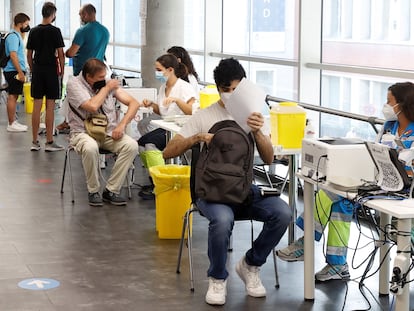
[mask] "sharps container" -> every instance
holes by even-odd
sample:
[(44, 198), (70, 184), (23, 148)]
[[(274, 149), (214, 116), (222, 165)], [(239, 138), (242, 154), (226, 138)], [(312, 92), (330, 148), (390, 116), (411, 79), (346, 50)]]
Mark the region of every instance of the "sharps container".
[(304, 131), (306, 123), (306, 113), (304, 109), (293, 102), (281, 102), (271, 108), (270, 112), (271, 134), (272, 145), (277, 146), (281, 146), (286, 149), (299, 149), (302, 145), (302, 140), (304, 137)]
[(199, 98), (200, 103), (200, 107), (201, 109), (205, 108), (218, 101), (220, 98), (218, 91), (215, 85), (208, 85), (200, 91), (200, 100)]

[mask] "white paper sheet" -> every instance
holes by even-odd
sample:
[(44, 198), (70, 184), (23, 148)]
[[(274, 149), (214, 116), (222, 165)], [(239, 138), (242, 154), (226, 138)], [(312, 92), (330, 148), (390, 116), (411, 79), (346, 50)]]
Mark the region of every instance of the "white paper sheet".
[(262, 112), (266, 96), (265, 92), (260, 88), (256, 85), (247, 79), (243, 78), (227, 101), (225, 106), (226, 110), (230, 113), (235, 120), (247, 133), (251, 130), (247, 123), (248, 118), (252, 112)]

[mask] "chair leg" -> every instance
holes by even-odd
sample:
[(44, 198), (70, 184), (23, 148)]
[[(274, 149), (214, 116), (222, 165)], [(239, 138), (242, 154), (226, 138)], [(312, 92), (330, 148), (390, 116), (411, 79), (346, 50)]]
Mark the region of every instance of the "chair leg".
[(64, 193), (63, 189), (64, 187), (64, 183), (65, 179), (66, 171), (67, 162), (69, 149), (66, 149), (65, 154), (63, 170), (62, 178), (61, 183), (61, 187), (60, 192), (63, 193)]
[(189, 262), (190, 278), (190, 289), (193, 293), (194, 291), (194, 274), (193, 269), (192, 250), (192, 235), (190, 223), (189, 224), (190, 220), (191, 214), (194, 210), (195, 209), (191, 209), (190, 212), (187, 217), (187, 233), (188, 253)]
[(274, 266), (275, 276), (275, 288), (279, 289), (278, 288), (280, 287), (279, 280), (277, 264), (277, 258), (275, 249), (272, 250)]
[(194, 291), (194, 275), (193, 271), (192, 250), (192, 236), (190, 223), (191, 215), (196, 209), (192, 206), (185, 214), (183, 220), (182, 234), (181, 236), (177, 264), (176, 273), (180, 274), (180, 268), (183, 248), (184, 246), (185, 234), (187, 230), (187, 241), (188, 253), (189, 262), (190, 284), (190, 289), (193, 293)]
[(184, 245), (185, 235), (187, 224), (189, 210), (187, 210), (183, 218), (182, 234), (181, 234), (179, 250), (177, 264), (176, 273), (178, 274), (180, 273), (180, 269), (182, 254), (183, 247)]
[(71, 191), (72, 203), (76, 202), (75, 201), (74, 194), (74, 188), (73, 177), (71, 164), (70, 153), (73, 149), (74, 150), (71, 146), (68, 150), (68, 162), (70, 177), (71, 187)]

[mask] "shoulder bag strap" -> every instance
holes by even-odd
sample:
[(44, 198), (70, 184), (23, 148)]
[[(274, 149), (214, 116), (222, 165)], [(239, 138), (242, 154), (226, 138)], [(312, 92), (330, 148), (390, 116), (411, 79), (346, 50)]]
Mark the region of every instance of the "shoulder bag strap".
[(81, 116), (81, 115), (70, 103), (69, 101), (68, 104), (73, 113), (74, 113), (83, 121), (85, 121), (85, 118)]

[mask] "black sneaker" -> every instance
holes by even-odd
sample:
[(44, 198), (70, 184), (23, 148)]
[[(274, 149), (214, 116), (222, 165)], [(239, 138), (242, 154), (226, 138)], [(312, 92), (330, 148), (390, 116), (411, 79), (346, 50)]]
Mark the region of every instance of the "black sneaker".
[(122, 205), (126, 205), (127, 203), (125, 199), (121, 196), (106, 189), (105, 189), (102, 195), (104, 201), (107, 202), (111, 203), (111, 204), (120, 206)]
[(154, 200), (155, 198), (155, 196), (152, 189), (146, 189), (148, 190), (142, 189), (144, 190), (140, 190), (138, 194), (143, 200)]
[(101, 197), (98, 191), (94, 193), (89, 193), (88, 195), (89, 205), (94, 206), (102, 206), (103, 204), (102, 198)]

